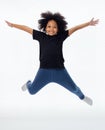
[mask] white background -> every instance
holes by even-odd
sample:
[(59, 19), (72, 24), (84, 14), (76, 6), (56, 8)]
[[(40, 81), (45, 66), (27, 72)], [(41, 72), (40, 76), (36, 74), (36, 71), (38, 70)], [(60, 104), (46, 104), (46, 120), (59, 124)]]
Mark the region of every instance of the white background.
[[(105, 41), (104, 37), (105, 33), (105, 13), (104, 0), (63, 0), (37, 0), (39, 1), (31, 0), (0, 0), (0, 130), (14, 130), (18, 129), (23, 130), (23, 129), (30, 130), (40, 130), (44, 129), (49, 130), (71, 130), (69, 129), (78, 130), (76, 129), (85, 130), (100, 130), (104, 130), (105, 128), (104, 122), (105, 118), (105, 79), (104, 81), (105, 73), (105, 68), (104, 70), (105, 62)], [(76, 32), (70, 37), (65, 41), (63, 49), (65, 61), (65, 65), (69, 73), (75, 82), (87, 96), (90, 96), (93, 100), (93, 106), (89, 106), (85, 103), (78, 99), (78, 97), (74, 95), (60, 86), (54, 83), (49, 84), (39, 92), (35, 95), (31, 95), (27, 92), (22, 92), (21, 87), (28, 79), (33, 80), (37, 72), (39, 65), (39, 49), (38, 42), (33, 40), (31, 35), (25, 32), (12, 28), (8, 27), (4, 20), (12, 22), (29, 26), (33, 28), (38, 29), (38, 24), (37, 22), (40, 17), (40, 13), (47, 11), (55, 12), (59, 12), (64, 15), (68, 23), (68, 28), (69, 28), (78, 24), (89, 21), (92, 17), (100, 19), (100, 21), (98, 25), (94, 27), (88, 27), (83, 29)]]

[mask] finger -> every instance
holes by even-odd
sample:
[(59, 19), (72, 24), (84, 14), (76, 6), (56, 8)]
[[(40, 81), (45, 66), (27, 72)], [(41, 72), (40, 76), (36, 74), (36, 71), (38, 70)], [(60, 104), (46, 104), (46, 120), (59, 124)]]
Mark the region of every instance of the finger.
[(6, 24), (7, 23), (9, 22), (5, 20)]
[(97, 19), (97, 24), (99, 21), (99, 19)]
[(9, 26), (10, 24), (10, 22), (6, 21), (5, 21)]
[(98, 18), (96, 21), (95, 19), (95, 24), (98, 24), (99, 20)]
[(94, 21), (94, 17), (90, 20), (93, 21)]

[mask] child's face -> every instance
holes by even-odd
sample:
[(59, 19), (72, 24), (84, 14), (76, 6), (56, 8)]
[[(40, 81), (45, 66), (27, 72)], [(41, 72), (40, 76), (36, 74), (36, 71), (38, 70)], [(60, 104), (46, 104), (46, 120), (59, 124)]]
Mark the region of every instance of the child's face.
[(49, 20), (45, 29), (46, 33), (47, 34), (51, 36), (56, 35), (58, 31), (58, 27), (56, 21), (52, 20), (50, 20), (50, 22)]

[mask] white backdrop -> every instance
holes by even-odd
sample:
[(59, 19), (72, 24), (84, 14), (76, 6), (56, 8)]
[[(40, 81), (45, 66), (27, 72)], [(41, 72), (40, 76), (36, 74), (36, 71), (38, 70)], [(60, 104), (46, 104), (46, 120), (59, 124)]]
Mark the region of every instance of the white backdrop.
[[(0, 129), (4, 130), (21, 129), (25, 129), (27, 130), (31, 128), (31, 130), (35, 129), (39, 130), (46, 129), (56, 129), (67, 130), (81, 128), (79, 129), (93, 130), (91, 129), (100, 130), (98, 129), (104, 130), (105, 128), (104, 124), (105, 116), (104, 109), (105, 111), (105, 103), (104, 105), (105, 97), (104, 93), (105, 91), (105, 68), (104, 70), (105, 63), (104, 59), (105, 51), (105, 42), (104, 38), (105, 30), (105, 15), (104, 0), (86, 0), (88, 1), (80, 0), (56, 0), (37, 0), (39, 1), (31, 0), (1, 0), (0, 3)], [(81, 89), (84, 93), (92, 98), (94, 103), (92, 107), (89, 106), (80, 100), (74, 95), (66, 90), (62, 87), (56, 84), (52, 83), (48, 85), (35, 95), (31, 95), (27, 92), (22, 92), (21, 87), (28, 79), (33, 80), (35, 76), (39, 66), (39, 49), (38, 42), (32, 40), (32, 36), (25, 32), (11, 28), (6, 25), (5, 20), (12, 22), (29, 26), (33, 28), (38, 29), (38, 24), (37, 22), (40, 17), (41, 13), (48, 10), (54, 12), (59, 12), (64, 15), (68, 23), (68, 28), (87, 21), (94, 17), (95, 19), (99, 18), (100, 20), (99, 24), (94, 27), (88, 27), (84, 29), (77, 31), (66, 40), (63, 49), (65, 61), (65, 65), (68, 71), (75, 82)]]

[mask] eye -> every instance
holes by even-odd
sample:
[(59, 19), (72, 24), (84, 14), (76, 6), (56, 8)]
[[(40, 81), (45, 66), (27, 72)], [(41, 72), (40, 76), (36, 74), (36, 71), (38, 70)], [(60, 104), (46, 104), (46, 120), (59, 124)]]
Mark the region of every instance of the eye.
[(58, 27), (55, 26), (54, 28), (56, 29)]
[(51, 28), (51, 26), (49, 25), (46, 27)]

